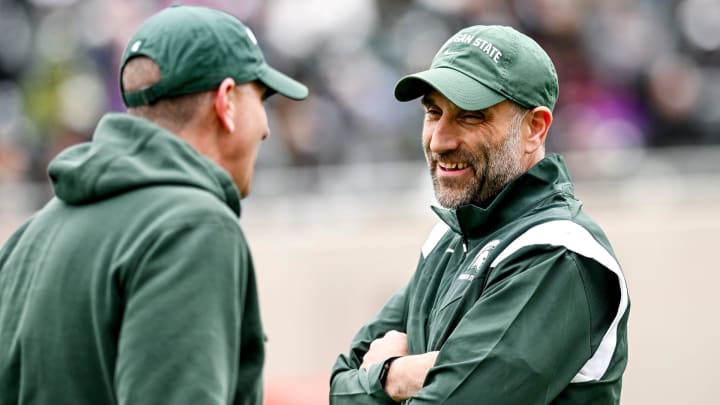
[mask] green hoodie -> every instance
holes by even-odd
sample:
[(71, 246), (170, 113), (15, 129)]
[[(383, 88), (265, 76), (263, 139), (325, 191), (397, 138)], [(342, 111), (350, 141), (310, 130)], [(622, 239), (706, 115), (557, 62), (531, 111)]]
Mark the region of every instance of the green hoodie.
[(48, 170), (57, 196), (13, 234), (0, 251), (0, 405), (19, 404), (258, 404), (262, 402), (261, 372), (264, 360), (264, 343), (252, 260), (239, 223), (240, 197), (229, 175), (177, 137), (143, 119), (111, 113), (100, 121), (91, 142), (71, 147), (52, 161)]
[(339, 356), (332, 373), (330, 399), (332, 405), (393, 404), (378, 380), (382, 365), (374, 364), (366, 370), (358, 368), (371, 343), (391, 329), (407, 333), (409, 355), (439, 350), (435, 365), (429, 370), (422, 389), (405, 403), (409, 405), (441, 404), (466, 405), (541, 405), (619, 404), (621, 383), (627, 360), (627, 324), (629, 304), (625, 281), (606, 236), (592, 220), (582, 212), (581, 203), (573, 196), (573, 188), (563, 160), (554, 154), (546, 158), (503, 189), (486, 209), (468, 204), (455, 210), (435, 209), (441, 220), (423, 247), (417, 269), (407, 286), (395, 294), (374, 318), (356, 334), (348, 354)]

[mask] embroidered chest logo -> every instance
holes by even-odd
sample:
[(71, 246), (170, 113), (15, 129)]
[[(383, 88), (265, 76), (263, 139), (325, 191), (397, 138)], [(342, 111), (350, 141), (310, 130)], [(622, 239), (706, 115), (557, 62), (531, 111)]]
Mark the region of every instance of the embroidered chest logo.
[(501, 240), (494, 240), (489, 242), (484, 246), (482, 248), (475, 257), (475, 258), (467, 270), (458, 276), (458, 280), (472, 281), (480, 272), (480, 270), (490, 254), (499, 244)]

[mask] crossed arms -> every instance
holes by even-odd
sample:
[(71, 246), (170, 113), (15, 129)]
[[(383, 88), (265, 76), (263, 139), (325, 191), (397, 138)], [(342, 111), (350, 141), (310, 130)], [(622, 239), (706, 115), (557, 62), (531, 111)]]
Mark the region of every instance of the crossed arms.
[(360, 368), (366, 370), (373, 365), (382, 364), (389, 358), (400, 356), (392, 362), (387, 372), (387, 377), (384, 387), (385, 391), (394, 401), (398, 402), (408, 399), (417, 393), (421, 388), (429, 370), (434, 364), (439, 352), (435, 351), (414, 355), (408, 355), (407, 348), (407, 334), (392, 329), (382, 337), (373, 341), (370, 345), (370, 349), (365, 355)]
[[(348, 355), (341, 355), (334, 366), (331, 378), (330, 402), (334, 405), (391, 404), (402, 401), (406, 404), (498, 404), (509, 405), (548, 404), (564, 390), (593, 352), (593, 331), (599, 327), (591, 322), (589, 313), (596, 312), (587, 298), (587, 289), (606, 287), (586, 285), (581, 274), (586, 261), (581, 257), (564, 249), (555, 249), (548, 252), (508, 263), (506, 269), (499, 269), (496, 281), (491, 281), (482, 296), (471, 304), (445, 340), (436, 345), (427, 341), (437, 313), (417, 314), (410, 306), (411, 297), (417, 297), (417, 277), (392, 297), (375, 318), (360, 330), (353, 341)], [(394, 361), (389, 369), (384, 390), (379, 380), (383, 360), (396, 356), (403, 356)], [(603, 306), (618, 308), (611, 302), (605, 302)], [(439, 311), (452, 310), (452, 305)]]

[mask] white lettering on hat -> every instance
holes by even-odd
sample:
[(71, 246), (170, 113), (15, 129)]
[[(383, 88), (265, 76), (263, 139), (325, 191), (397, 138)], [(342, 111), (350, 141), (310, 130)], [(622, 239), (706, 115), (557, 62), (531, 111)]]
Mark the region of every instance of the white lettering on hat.
[(133, 52), (137, 52), (140, 48), (142, 44), (142, 41), (140, 40), (136, 40), (132, 45), (130, 49)]
[(250, 28), (246, 27), (246, 31), (248, 36), (255, 45), (258, 45), (258, 42), (254, 34)]
[(448, 42), (451, 43), (463, 43), (468, 44), (472, 43), (474, 36), (469, 34), (457, 34)]
[(472, 44), (473, 46), (477, 47), (482, 51), (488, 55), (496, 64), (499, 63), (499, 60), (503, 53), (498, 49), (491, 43), (481, 38), (477, 38)]
[[(477, 38), (473, 35), (461, 33), (449, 39), (443, 47), (447, 46), (454, 43), (469, 45), (479, 48), (482, 52), (486, 54), (497, 64), (502, 56), (502, 52), (491, 43), (481, 38)], [(454, 49), (452, 50), (446, 50), (443, 55), (453, 55), (461, 53), (463, 52), (459, 50)]]

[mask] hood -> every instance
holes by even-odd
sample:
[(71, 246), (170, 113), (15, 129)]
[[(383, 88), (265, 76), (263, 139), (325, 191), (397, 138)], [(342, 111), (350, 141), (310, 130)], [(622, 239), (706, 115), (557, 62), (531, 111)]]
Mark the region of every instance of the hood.
[(200, 188), (214, 194), (240, 216), (240, 195), (229, 174), (210, 160), (199, 154), (193, 147), (169, 132), (144, 119), (124, 114), (108, 114), (101, 119), (94, 133), (92, 142), (76, 145), (65, 150), (50, 162), (48, 171), (56, 196), (68, 204), (77, 205), (87, 204), (144, 187), (156, 185), (176, 185)]

